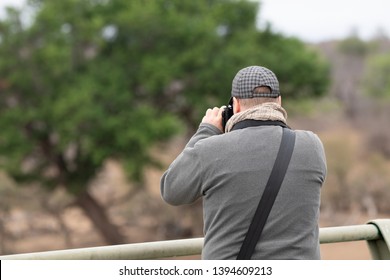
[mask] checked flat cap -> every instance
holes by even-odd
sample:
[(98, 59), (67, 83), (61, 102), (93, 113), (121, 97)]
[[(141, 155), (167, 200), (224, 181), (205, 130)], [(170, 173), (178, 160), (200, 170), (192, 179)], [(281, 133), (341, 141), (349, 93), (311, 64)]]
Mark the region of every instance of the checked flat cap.
[[(236, 75), (232, 83), (232, 96), (243, 99), (257, 97), (276, 97), (280, 96), (279, 83), (274, 73), (270, 70), (264, 67), (258, 66), (250, 66), (240, 70)], [(256, 88), (261, 86), (265, 86), (270, 88), (271, 92), (255, 92), (255, 88)]]

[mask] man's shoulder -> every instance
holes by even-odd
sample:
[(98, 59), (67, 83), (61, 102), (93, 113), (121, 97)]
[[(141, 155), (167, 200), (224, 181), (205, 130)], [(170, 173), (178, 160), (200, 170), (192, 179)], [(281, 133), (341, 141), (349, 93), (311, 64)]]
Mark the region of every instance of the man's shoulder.
[(308, 130), (295, 130), (297, 137), (297, 144), (307, 150), (310, 147), (314, 148), (318, 150), (323, 150), (323, 144), (320, 138), (317, 134), (312, 131)]
[(299, 137), (311, 139), (318, 141), (320, 141), (320, 139), (318, 135), (312, 131), (308, 130), (294, 130), (295, 132), (298, 136)]

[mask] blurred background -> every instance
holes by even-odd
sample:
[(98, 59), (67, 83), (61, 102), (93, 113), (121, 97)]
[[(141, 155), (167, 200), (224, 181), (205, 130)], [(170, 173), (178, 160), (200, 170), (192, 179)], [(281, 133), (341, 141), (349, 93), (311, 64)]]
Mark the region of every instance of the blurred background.
[[(159, 181), (163, 171), (180, 152), (197, 127), (207, 108), (226, 104), (230, 96), (231, 81), (238, 70), (249, 65), (261, 65), (272, 69), (279, 78), (284, 106), (289, 114), (288, 122), (293, 128), (311, 130), (318, 134), (325, 146), (328, 164), (328, 175), (322, 193), (320, 226), (324, 227), (364, 223), (368, 220), (390, 216), (390, 132), (388, 122), (390, 115), (390, 22), (385, 14), (390, 8), (387, 1), (315, 1), (159, 0), (150, 1), (134, 0), (32, 0), (0, 1), (0, 255), (19, 253), (196, 237), (201, 237), (203, 228), (201, 201), (191, 205), (171, 207), (160, 199)], [(323, 259), (366, 259), (371, 257), (364, 241), (343, 244), (321, 245)]]

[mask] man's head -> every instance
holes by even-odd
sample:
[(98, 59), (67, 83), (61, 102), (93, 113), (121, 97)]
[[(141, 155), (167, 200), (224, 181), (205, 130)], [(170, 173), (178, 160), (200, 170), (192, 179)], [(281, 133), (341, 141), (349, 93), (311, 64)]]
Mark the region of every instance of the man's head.
[(233, 79), (232, 86), (232, 95), (234, 104), (233, 106), (235, 113), (266, 102), (275, 102), (280, 104), (281, 100), (278, 80), (274, 73), (270, 70), (264, 67), (258, 66), (250, 66), (240, 70)]

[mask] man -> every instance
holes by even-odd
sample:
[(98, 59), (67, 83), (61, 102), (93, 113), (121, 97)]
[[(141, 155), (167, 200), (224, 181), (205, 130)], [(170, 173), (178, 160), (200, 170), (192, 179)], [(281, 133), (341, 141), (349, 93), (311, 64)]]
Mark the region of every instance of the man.
[[(203, 196), (204, 233), (205, 235), (202, 259), (236, 259), (270, 174), (278, 152), (282, 135), (282, 126), (286, 125), (287, 113), (281, 106), (281, 99), (278, 80), (273, 72), (266, 68), (258, 66), (250, 66), (239, 71), (232, 82), (233, 115), (227, 123), (223, 134), (222, 113), (225, 107), (208, 109), (198, 130), (161, 178), (161, 193), (164, 200), (173, 205), (189, 204)], [(251, 259), (320, 259), (318, 222), (320, 202), (320, 191), (326, 175), (326, 161), (322, 143), (314, 133), (307, 131), (296, 131), (296, 140), (292, 156), (285, 177)], [(238, 124), (249, 119), (265, 124), (238, 129), (233, 128)], [(270, 120), (275, 125), (268, 125)]]

